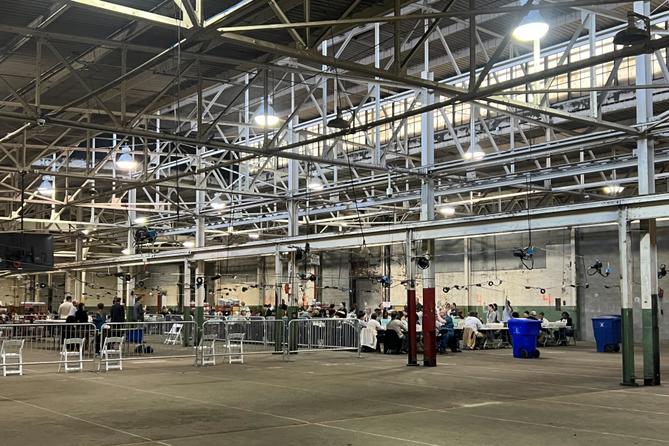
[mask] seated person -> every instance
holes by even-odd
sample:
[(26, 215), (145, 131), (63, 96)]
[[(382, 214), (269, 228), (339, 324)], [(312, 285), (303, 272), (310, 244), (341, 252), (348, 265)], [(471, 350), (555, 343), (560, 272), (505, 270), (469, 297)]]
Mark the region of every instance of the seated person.
[(458, 342), (455, 335), (453, 320), (446, 309), (440, 311), (439, 320), (443, 321), (439, 329), (440, 339), (438, 347), (438, 351), (441, 353), (446, 353), (446, 348), (450, 348), (452, 352), (459, 352), (461, 351), (458, 346)]
[(371, 316), (370, 320), (366, 323), (366, 326), (372, 328), (376, 331), (378, 332), (378, 331), (383, 329), (381, 325), (378, 321), (378, 316), (376, 313), (372, 313)]
[(485, 337), (480, 331), (483, 329), (483, 325), (477, 316), (477, 312), (470, 312), (468, 316), (464, 319), (464, 341), (467, 348), (471, 350), (476, 349), (478, 341), (478, 339)]
[(567, 345), (567, 337), (574, 337), (573, 321), (568, 312), (563, 312), (561, 316), (560, 322), (566, 323), (566, 328), (562, 328), (558, 330), (556, 337), (556, 341), (561, 345)]
[[(386, 339), (390, 338), (389, 337), (389, 333), (392, 332), (396, 335), (400, 342), (400, 344), (398, 347), (404, 348), (407, 341), (406, 337), (404, 333), (402, 322), (400, 319), (403, 315), (402, 312), (392, 312), (391, 315), (391, 320), (386, 327)], [(388, 351), (388, 346), (384, 345), (384, 349)]]

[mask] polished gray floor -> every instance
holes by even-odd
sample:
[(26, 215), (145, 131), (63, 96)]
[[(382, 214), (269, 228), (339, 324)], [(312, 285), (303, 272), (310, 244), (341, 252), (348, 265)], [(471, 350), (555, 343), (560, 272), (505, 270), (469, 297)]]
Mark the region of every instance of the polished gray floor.
[[(175, 446), (242, 445), (339, 446), (368, 445), (538, 445), (598, 445), (669, 444), (669, 390), (668, 386), (629, 388), (620, 386), (620, 354), (595, 354), (593, 346), (584, 345), (543, 349), (540, 360), (513, 360), (510, 350), (480, 351), (440, 356), (438, 368), (406, 367), (404, 357), (367, 354), (360, 358), (348, 353), (299, 354), (286, 363), (274, 356), (245, 358), (248, 363), (197, 368), (182, 360), (154, 360), (144, 363), (127, 362), (124, 372), (64, 374), (29, 367), (25, 376), (0, 378), (0, 444), (4, 446), (48, 445), (171, 445)], [(663, 367), (664, 378), (669, 380), (669, 367)], [(667, 360), (669, 349), (665, 345), (662, 358)]]

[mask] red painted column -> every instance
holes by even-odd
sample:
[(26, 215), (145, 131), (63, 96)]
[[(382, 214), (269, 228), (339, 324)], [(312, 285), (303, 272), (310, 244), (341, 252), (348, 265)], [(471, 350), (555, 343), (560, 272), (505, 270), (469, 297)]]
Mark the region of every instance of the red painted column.
[(416, 307), (416, 292), (414, 288), (407, 288), (407, 300), (408, 322), (408, 366), (418, 366), (417, 357), (417, 349), (416, 326), (417, 322)]
[(422, 328), (424, 355), (423, 356), (423, 365), (432, 367), (436, 366), (437, 351), (436, 344), (436, 323), (435, 300), (435, 288), (423, 288), (423, 309)]

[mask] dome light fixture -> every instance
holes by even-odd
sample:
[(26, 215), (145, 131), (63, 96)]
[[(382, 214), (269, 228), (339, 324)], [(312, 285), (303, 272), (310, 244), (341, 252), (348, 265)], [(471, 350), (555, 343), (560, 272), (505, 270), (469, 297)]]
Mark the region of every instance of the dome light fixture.
[(182, 243), (183, 247), (190, 249), (195, 247), (195, 242), (191, 240), (187, 240)]
[[(615, 34), (613, 41), (614, 45), (629, 46), (644, 44), (651, 40), (650, 28), (651, 29), (650, 19), (643, 15), (630, 11), (627, 14), (627, 27)], [(637, 21), (641, 21), (644, 25), (644, 29), (637, 27)]]
[(547, 33), (549, 29), (549, 25), (542, 16), (538, 10), (531, 10), (522, 20), (518, 26), (513, 30), (512, 35), (516, 40), (526, 42), (534, 41), (542, 39)]
[(478, 161), (482, 160), (485, 156), (485, 152), (484, 152), (479, 144), (476, 144), (472, 147), (471, 145), (467, 152), (465, 152), (463, 156), (464, 160), (469, 161)]
[(453, 206), (446, 204), (439, 206), (438, 211), (445, 217), (449, 217), (454, 215), (456, 211), (455, 207), (453, 207)]
[(275, 113), (273, 106), (269, 103), (267, 107), (265, 107), (263, 102), (256, 111), (253, 118), (254, 122), (259, 126), (264, 128), (268, 128), (275, 127), (279, 123), (280, 119)]
[(213, 209), (217, 210), (221, 210), (225, 208), (226, 206), (226, 202), (221, 198), (221, 194), (217, 192), (214, 196), (214, 198), (210, 201), (210, 205)]
[(311, 176), (307, 184), (307, 188), (312, 191), (321, 191), (325, 188), (322, 182), (318, 177), (319, 176), (313, 175), (315, 176)]
[(260, 237), (260, 233), (258, 232), (252, 232), (248, 233), (248, 238), (254, 240), (258, 240)]
[(37, 193), (40, 195), (49, 197), (53, 195), (54, 190), (54, 186), (52, 181), (51, 180), (50, 176), (46, 175), (44, 175), (42, 180), (39, 186), (38, 185)]
[(131, 171), (138, 167), (138, 162), (134, 158), (130, 146), (124, 143), (120, 150), (121, 153), (115, 163), (117, 168), (122, 170)]
[(603, 192), (609, 195), (617, 195), (621, 194), (624, 191), (625, 187), (619, 184), (614, 183), (609, 185), (608, 185), (603, 188)]
[(120, 252), (124, 255), (129, 255), (130, 253), (130, 252), (129, 248), (125, 248)]
[(140, 216), (141, 217), (136, 217), (133, 222), (137, 225), (145, 225), (148, 223), (148, 219), (149, 218)]
[(327, 127), (330, 128), (341, 130), (349, 129), (351, 124), (348, 120), (344, 119), (341, 110), (338, 110), (335, 118), (331, 119), (327, 124)]

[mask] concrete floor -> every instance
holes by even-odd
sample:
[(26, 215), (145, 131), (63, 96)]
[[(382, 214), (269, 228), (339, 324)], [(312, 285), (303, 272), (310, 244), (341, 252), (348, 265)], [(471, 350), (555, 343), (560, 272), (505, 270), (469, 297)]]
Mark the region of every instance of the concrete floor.
[[(493, 445), (497, 444), (532, 445), (624, 445), (669, 443), (669, 387), (627, 388), (619, 386), (620, 354), (595, 354), (592, 346), (583, 344), (576, 347), (543, 348), (541, 360), (513, 360), (509, 350), (467, 352), (440, 356), (438, 368), (405, 367), (406, 357), (366, 354), (360, 359), (349, 353), (301, 354), (284, 363), (276, 356), (246, 356), (247, 364), (196, 368), (183, 360), (153, 360), (141, 363), (126, 362), (124, 372), (60, 374), (29, 368), (27, 376), (0, 378), (0, 442), (3, 446), (60, 445), (171, 445), (175, 446), (336, 445)], [(663, 378), (669, 381), (669, 367), (663, 367)], [(662, 357), (668, 358), (669, 348), (665, 345)]]

